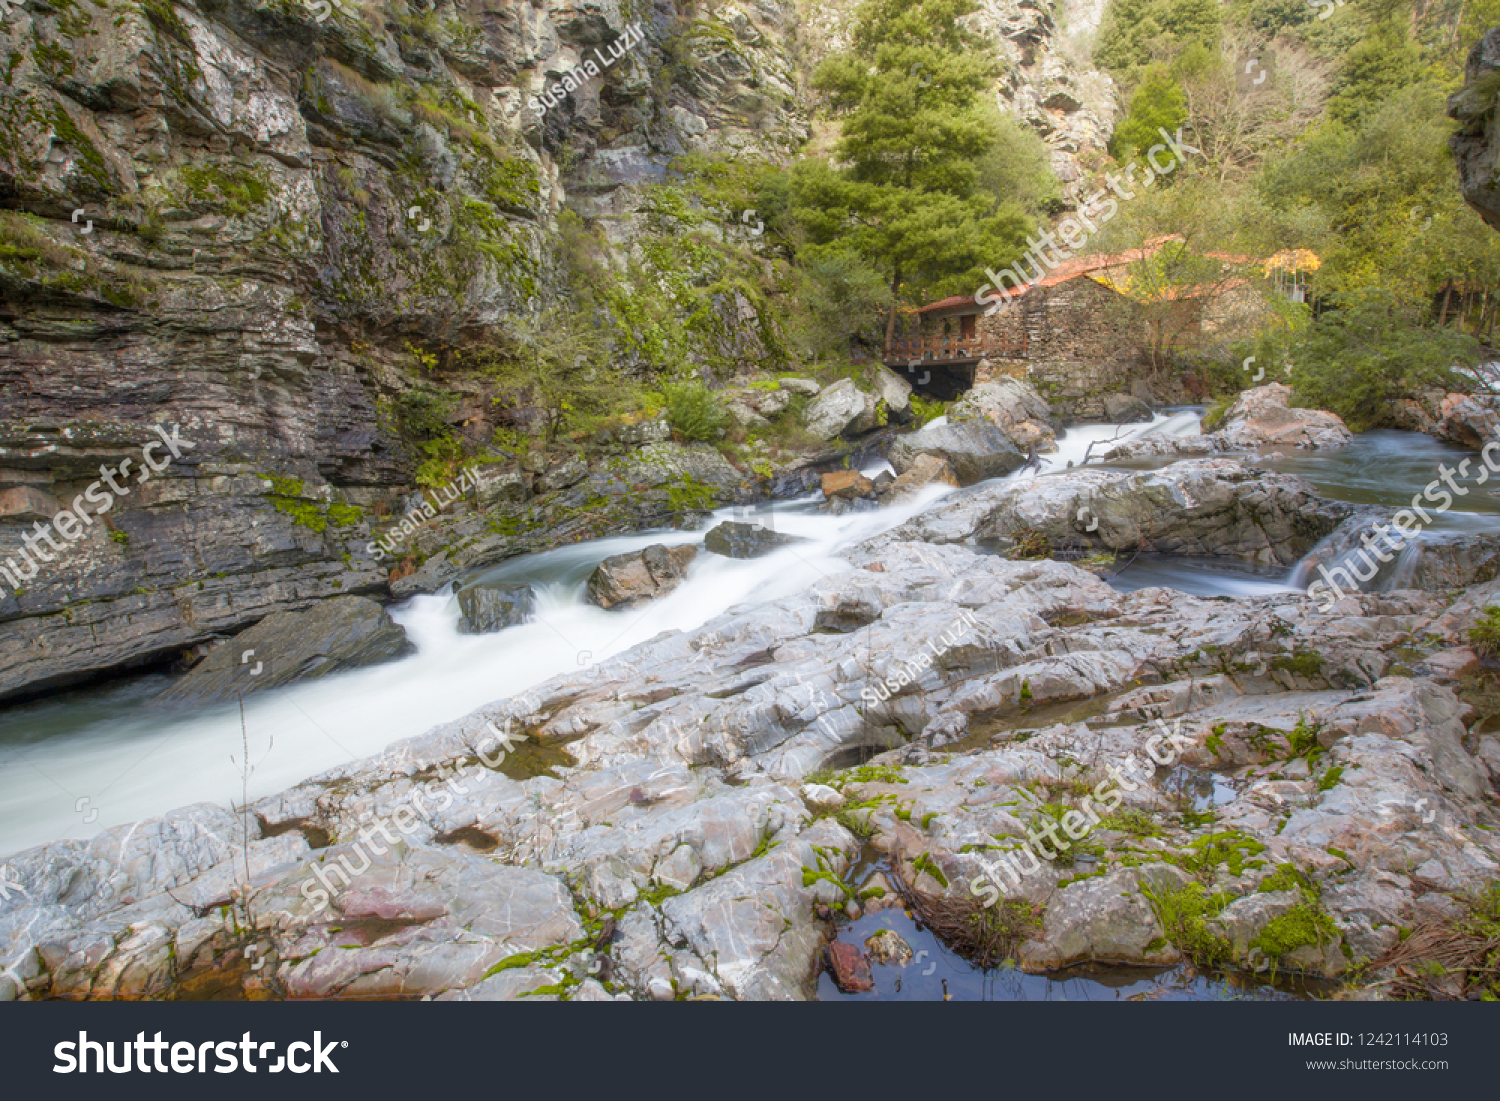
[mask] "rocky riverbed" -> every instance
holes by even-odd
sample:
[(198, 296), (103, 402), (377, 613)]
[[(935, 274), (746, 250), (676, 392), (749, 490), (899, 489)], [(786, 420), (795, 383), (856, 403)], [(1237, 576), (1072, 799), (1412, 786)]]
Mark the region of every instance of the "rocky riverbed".
[(1180, 461), (1154, 473), (1078, 471), (1030, 484), (986, 483), (947, 499), (894, 532), (848, 549), (847, 565), (794, 596), (732, 608), (692, 631), (668, 632), (589, 669), (548, 682), (236, 812), (204, 803), (81, 841), (58, 841), (8, 859), (0, 922), (3, 997), (310, 997), (802, 999), (811, 996), (839, 923), (896, 903), (939, 932), (971, 923), (982, 935), (949, 935), (950, 948), (1038, 973), (1080, 964), (1216, 967), (1334, 979), (1362, 997), (1381, 997), (1409, 933), (1464, 923), (1471, 891), (1496, 880), (1500, 741), (1489, 729), (1489, 668), (1469, 647), (1469, 630), (1500, 584), (1447, 576), (1444, 590), (1347, 595), (1332, 608), (1300, 593), (1207, 600), (1156, 587), (1123, 594), (1071, 561), (1015, 559), (1014, 515), (1043, 528), (1079, 498), (1094, 501), (1101, 523), (1081, 536), (1127, 546), (1172, 528), (1177, 552), (1289, 561), (1349, 520), (1351, 508), (1322, 500), (1301, 480), (1216, 458)]

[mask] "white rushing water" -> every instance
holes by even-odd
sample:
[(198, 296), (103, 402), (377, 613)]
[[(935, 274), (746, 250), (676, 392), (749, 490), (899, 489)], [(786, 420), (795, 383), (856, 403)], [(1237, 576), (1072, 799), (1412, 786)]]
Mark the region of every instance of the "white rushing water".
[[(483, 572), (485, 580), (532, 584), (538, 595), (535, 620), (491, 635), (459, 635), (457, 601), (449, 592), (417, 597), (391, 610), (417, 647), (417, 654), (399, 661), (247, 698), (251, 799), (285, 789), (312, 775), (370, 754), (550, 678), (617, 653), (664, 631), (693, 629), (735, 604), (776, 599), (850, 568), (839, 551), (903, 522), (952, 490), (934, 487), (903, 506), (835, 517), (816, 511), (816, 498), (757, 509), (754, 518), (807, 541), (748, 562), (701, 553), (678, 590), (639, 609), (607, 612), (583, 601), (583, 582), (602, 558), (659, 543), (671, 545), (701, 541), (702, 532), (661, 531), (595, 541), (510, 561)], [(169, 681), (155, 674), (0, 710), (0, 855), (62, 837), (80, 838), (198, 801), (237, 805), (241, 789), (241, 728), (235, 705), (187, 712), (163, 709), (150, 701)], [(1085, 426), (1069, 430), (1041, 469), (1045, 477), (1081, 460), (1090, 443), (1116, 437), (1114, 426)], [(1198, 416), (1191, 411), (1164, 415), (1119, 433), (1121, 440), (1156, 431), (1182, 436), (1198, 430)], [(716, 512), (714, 522), (744, 517), (742, 509)], [(889, 467), (877, 462), (864, 470), (871, 476)]]

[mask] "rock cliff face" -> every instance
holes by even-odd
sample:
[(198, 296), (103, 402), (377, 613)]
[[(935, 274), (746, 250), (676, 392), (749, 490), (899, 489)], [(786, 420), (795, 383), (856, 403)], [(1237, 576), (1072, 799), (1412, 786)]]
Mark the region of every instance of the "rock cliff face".
[[(0, 31), (9, 60), (0, 87), (0, 559), (22, 561), (23, 539), (96, 479), (98, 467), (137, 454), (162, 424), (196, 445), (30, 577), (0, 578), (0, 697), (86, 677), (124, 663), (158, 661), (269, 614), (345, 593), (384, 593), (388, 566), (365, 554), (372, 524), (411, 491), (416, 460), (401, 431), (421, 410), (432, 373), (448, 370), (423, 350), (492, 344), (559, 295), (559, 216), (565, 205), (597, 223), (617, 265), (673, 247), (673, 223), (649, 197), (686, 152), (784, 159), (809, 136), (805, 74), (837, 40), (845, 6), (819, 6), (804, 29), (789, 0), (716, 4), (497, 0), (481, 8), (451, 2), (301, 5), (284, 0), (27, 0)], [(1104, 84), (1068, 71), (1051, 14), (1006, 0), (975, 16), (1013, 63), (1001, 94), (1066, 157), (1102, 142), (1109, 125)], [(777, 338), (760, 305), (738, 293), (718, 296), (701, 336), (705, 353), (753, 367), (773, 360)], [(448, 419), (472, 440), (487, 441), (498, 415), (482, 387), (454, 382), (466, 398)], [(651, 366), (641, 347), (615, 347), (617, 363)], [(724, 226), (738, 246), (757, 247), (744, 227)], [(638, 320), (608, 315), (621, 332)]]
[[(800, 140), (789, 6), (768, 3), (692, 17), (666, 3), (632, 12), (617, 4), (501, 3), (481, 12), (442, 2), (431, 8), (204, 1), (200, 4), (37, 2), (18, 8), (5, 30), (9, 66), (0, 93), (0, 291), (0, 392), (0, 559), (26, 568), (21, 539), (110, 465), (139, 452), (157, 423), (173, 425), (195, 448), (96, 522), (58, 559), (0, 592), (0, 695), (45, 687), (131, 661), (151, 661), (267, 614), (345, 592), (383, 591), (384, 575), (360, 549), (369, 541), (365, 513), (385, 511), (412, 482), (413, 458), (397, 437), (406, 403), (422, 393), (414, 347), (484, 341), (555, 291), (554, 218), (574, 184), (583, 205), (606, 212), (629, 184), (662, 178), (669, 158), (692, 149), (788, 151)], [(614, 61), (549, 109), (529, 97), (599, 57)]]
[(1467, 62), (1465, 87), (1448, 100), (1448, 114), (1459, 122), (1458, 130), (1450, 140), (1459, 172), (1464, 199), (1493, 227), (1500, 230), (1500, 191), (1496, 187), (1496, 152), (1500, 144), (1494, 108), (1500, 84), (1500, 28), (1494, 28), (1472, 50)]

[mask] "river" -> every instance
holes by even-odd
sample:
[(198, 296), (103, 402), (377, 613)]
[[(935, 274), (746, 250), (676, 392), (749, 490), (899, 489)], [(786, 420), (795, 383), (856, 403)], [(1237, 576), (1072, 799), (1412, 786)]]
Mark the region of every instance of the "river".
[[(754, 518), (809, 541), (749, 562), (701, 554), (677, 591), (640, 609), (607, 612), (583, 601), (584, 582), (601, 558), (650, 545), (696, 542), (703, 533), (666, 530), (600, 540), (512, 560), (480, 572), (483, 580), (533, 584), (538, 593), (536, 620), (492, 635), (459, 635), (457, 600), (448, 592), (414, 598), (391, 610), (418, 647), (413, 657), (252, 697), (246, 701), (251, 799), (285, 789), (314, 774), (375, 752), (562, 673), (576, 670), (668, 630), (691, 630), (735, 604), (776, 598), (849, 568), (840, 551), (898, 524), (952, 490), (933, 488), (902, 507), (833, 517), (818, 511), (816, 497), (757, 509)], [(56, 839), (79, 838), (197, 801), (235, 805), (241, 792), (241, 728), (237, 707), (170, 709), (152, 701), (170, 679), (157, 672), (115, 680), (0, 708), (0, 855)], [(1397, 506), (1467, 453), (1417, 434), (1377, 430), (1339, 451), (1293, 454), (1271, 465), (1309, 478), (1327, 497)], [(1242, 563), (1141, 556), (1110, 580), (1122, 590), (1162, 584), (1198, 595), (1246, 596), (1291, 589), (1292, 571), (1256, 571)], [(1476, 489), (1433, 523), (1432, 533), (1500, 530), (1500, 502), (1487, 489)], [(1050, 476), (1081, 460), (1090, 444), (1115, 437), (1114, 426), (1080, 426), (1067, 431), (1039, 476)], [(1150, 433), (1189, 434), (1198, 430), (1198, 410), (1172, 410), (1124, 431), (1123, 438)], [(714, 520), (744, 518), (743, 510), (725, 509)]]

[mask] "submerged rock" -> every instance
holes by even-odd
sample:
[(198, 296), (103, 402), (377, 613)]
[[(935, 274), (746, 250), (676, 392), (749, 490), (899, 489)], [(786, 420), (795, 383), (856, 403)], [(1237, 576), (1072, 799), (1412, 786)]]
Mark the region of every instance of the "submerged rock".
[(462, 616), (458, 625), (458, 632), (466, 634), (490, 633), (527, 622), (534, 613), (535, 593), (530, 586), (502, 588), (471, 586), (458, 591), (457, 597)]
[(346, 671), (403, 657), (416, 650), (404, 631), (379, 604), (362, 596), (332, 598), (307, 611), (274, 613), (222, 645), (159, 696), (162, 701), (206, 703)]
[(730, 558), (743, 559), (761, 557), (787, 545), (804, 541), (795, 537), (774, 531), (757, 524), (728, 521), (716, 526), (706, 534), (704, 545), (709, 552)]
[(872, 960), (879, 963), (904, 967), (912, 961), (914, 953), (907, 941), (894, 931), (889, 929), (882, 929), (868, 937), (864, 942)]
[(869, 957), (856, 945), (840, 941), (831, 941), (827, 949), (829, 969), (837, 986), (846, 993), (857, 993), (872, 990), (874, 986)]
[(631, 607), (671, 592), (685, 579), (687, 567), (697, 555), (698, 547), (688, 545), (669, 548), (661, 544), (653, 544), (640, 551), (611, 556), (600, 563), (587, 582), (587, 599), (603, 608)]

